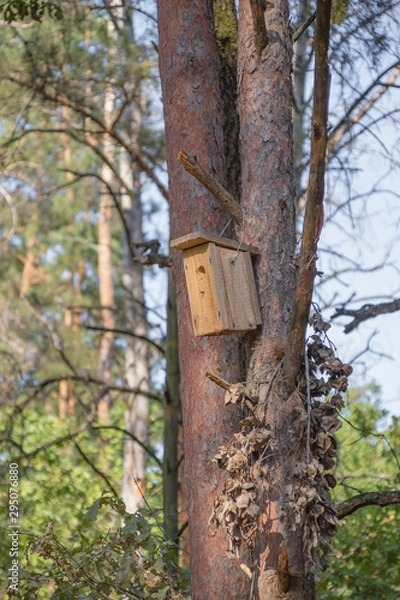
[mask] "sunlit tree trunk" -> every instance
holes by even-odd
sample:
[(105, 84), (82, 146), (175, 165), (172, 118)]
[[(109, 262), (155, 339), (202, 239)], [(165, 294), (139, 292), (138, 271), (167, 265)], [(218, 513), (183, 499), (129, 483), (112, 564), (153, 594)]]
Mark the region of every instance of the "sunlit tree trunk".
[[(213, 10), (210, 2), (186, 0), (178, 3), (162, 1), (158, 3), (160, 31), (160, 60), (165, 117), (171, 204), (171, 234), (174, 238), (197, 229), (219, 234), (229, 221), (229, 216), (216, 202), (209, 193), (192, 179), (177, 162), (177, 154), (180, 148), (193, 155), (217, 177), (224, 182), (226, 177), (224, 154), (223, 125), (218, 67), (219, 61), (214, 35)], [(239, 564), (231, 564), (225, 554), (226, 542), (223, 532), (215, 529), (209, 522), (216, 497), (222, 486), (221, 473), (213, 461), (217, 448), (232, 435), (237, 418), (224, 406), (223, 395), (204, 375), (209, 370), (229, 381), (239, 381), (238, 344), (237, 338), (226, 336), (203, 339), (194, 337), (185, 286), (181, 257), (175, 254), (173, 261), (174, 280), (176, 284), (179, 331), (179, 349), (181, 376), (181, 393), (184, 429), (186, 483), (188, 488), (191, 564), (193, 598), (219, 598), (242, 599), (248, 596), (249, 583)]]
[(143, 394), (130, 394), (127, 399), (125, 414), (125, 427), (142, 445), (138, 444), (131, 437), (126, 437), (124, 445), (124, 468), (122, 494), (128, 512), (134, 512), (144, 504), (147, 456), (145, 448), (148, 438), (149, 412), (149, 397), (145, 394), (150, 391), (149, 348), (147, 340), (148, 332), (144, 299), (143, 276), (143, 267), (132, 259), (133, 250), (129, 243), (139, 244), (143, 241), (142, 224), (142, 214), (140, 196), (139, 174), (132, 163), (128, 154), (123, 150), (121, 154), (121, 176), (129, 188), (130, 193), (123, 192), (121, 198), (124, 218), (129, 234), (129, 241), (124, 237), (124, 268), (123, 283), (125, 294), (125, 311), (127, 327), (138, 337), (128, 336), (126, 343), (125, 376), (129, 387), (142, 390)]
[[(304, 334), (295, 323), (307, 319), (308, 310), (303, 296), (302, 277), (297, 283), (295, 209), (299, 175), (295, 179), (293, 169), (293, 123), (292, 34), (287, 0), (267, 4), (254, 0), (240, 0), (238, 16), (238, 78), (237, 99), (239, 120), (240, 196), (244, 222), (236, 232), (239, 238), (261, 250), (256, 262), (257, 282), (263, 325), (254, 333), (245, 336), (247, 375), (240, 372), (241, 360), (237, 337), (195, 338), (192, 331), (180, 256), (174, 256), (174, 277), (177, 288), (181, 381), (185, 444), (186, 480), (188, 484), (193, 599), (250, 598), (261, 600), (311, 600), (315, 597), (313, 564), (307, 551), (305, 513), (298, 521), (294, 521), (290, 490), (301, 486), (295, 465), (306, 464), (306, 437), (292, 434), (304, 412), (303, 400), (296, 387), (304, 352)], [(233, 105), (233, 100), (222, 103), (220, 77), (225, 94), (227, 60), (221, 35), (221, 12), (217, 13), (214, 24), (213, 2), (180, 2), (159, 0), (160, 63), (166, 126), (167, 155), (171, 190), (172, 235), (176, 237), (197, 229), (216, 234), (229, 218), (200, 185), (184, 172), (176, 159), (180, 148), (193, 155), (214, 177), (234, 191), (231, 174), (226, 170), (230, 157), (222, 133), (229, 138), (226, 113)], [(217, 534), (213, 537), (209, 523), (216, 495), (226, 476), (214, 470), (215, 446), (229, 443), (235, 427), (239, 430), (234, 411), (227, 414), (218, 390), (205, 381), (205, 371), (211, 371), (232, 383), (246, 379), (246, 390), (258, 405), (251, 418), (255, 433), (262, 427), (270, 440), (264, 447), (257, 476), (250, 465), (248, 479), (257, 489), (258, 514), (252, 554), (243, 554), (230, 560), (222, 556), (228, 545)], [(321, 2), (321, 65), (326, 59), (330, 4)], [(231, 2), (217, 0), (216, 10), (233, 15)], [(321, 136), (319, 160), (323, 157), (324, 124), (323, 119), (313, 133)], [(307, 294), (312, 290), (312, 279), (303, 260)], [(319, 169), (316, 211), (320, 210), (322, 188)], [(325, 68), (320, 100), (327, 97)], [(303, 101), (305, 83), (300, 81), (296, 91)], [(316, 241), (321, 218), (312, 227)], [(296, 350), (290, 347), (291, 338), (296, 341)]]
[[(98, 363), (98, 375), (106, 387), (111, 381), (111, 370), (115, 335), (113, 331), (115, 327), (115, 305), (113, 281), (112, 240), (112, 222), (114, 202), (111, 193), (114, 183), (114, 176), (111, 166), (114, 162), (115, 156), (114, 144), (109, 134), (105, 133), (103, 139), (103, 154), (107, 161), (102, 163), (101, 176), (102, 182), (101, 186), (98, 229), (98, 266), (99, 294), (103, 332), (101, 336)], [(113, 120), (115, 99), (115, 92), (111, 83), (107, 82), (105, 88), (103, 120), (106, 128), (110, 128)], [(98, 403), (98, 417), (104, 421), (108, 421), (108, 412), (111, 401), (110, 393), (105, 389)], [(115, 37), (114, 26), (110, 20), (107, 25), (109, 38), (111, 42), (111, 48), (109, 52), (111, 63), (116, 50), (113, 44)]]
[[(125, 428), (133, 437), (126, 436), (124, 446), (122, 496), (128, 513), (133, 513), (143, 506), (145, 495), (147, 458), (146, 447), (148, 442), (149, 412), (150, 371), (149, 360), (148, 327), (144, 293), (143, 266), (134, 259), (143, 240), (140, 171), (124, 147), (120, 154), (120, 174), (124, 184), (121, 190), (121, 205), (124, 221), (123, 246), (123, 285), (125, 296), (125, 318), (127, 327), (134, 335), (126, 338), (125, 369), (125, 376), (128, 387), (144, 392), (127, 395), (125, 413)], [(128, 87), (131, 98), (129, 132), (131, 147), (140, 154), (139, 136), (142, 125), (141, 94), (140, 81), (131, 80)], [(125, 34), (130, 43), (134, 44), (134, 37), (132, 8), (127, 3), (124, 13), (121, 7), (117, 5), (114, 13), (117, 17), (118, 34)]]

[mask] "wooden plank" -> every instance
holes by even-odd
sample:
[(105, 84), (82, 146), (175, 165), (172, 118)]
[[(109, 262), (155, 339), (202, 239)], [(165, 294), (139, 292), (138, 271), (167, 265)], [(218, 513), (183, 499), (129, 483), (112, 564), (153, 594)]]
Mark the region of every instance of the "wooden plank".
[[(192, 248), (190, 248), (185, 251), (183, 260), (190, 304), (193, 327), (196, 336), (209, 335), (216, 335), (223, 331), (226, 326), (226, 311), (221, 312), (220, 299), (220, 291), (223, 287), (221, 280), (221, 269), (215, 259), (215, 246), (208, 243)], [(222, 321), (225, 317), (225, 323)]]
[(246, 332), (256, 329), (261, 322), (261, 316), (259, 308), (257, 294), (251, 262), (250, 254), (247, 252), (236, 252), (232, 250), (224, 248), (218, 248), (221, 261), (223, 285), (224, 294), (225, 298), (223, 302), (227, 309), (228, 330), (233, 331)]
[(231, 239), (202, 232), (194, 232), (175, 239), (170, 242), (171, 247), (176, 249), (185, 250), (210, 242), (214, 243), (219, 246), (236, 250), (240, 247), (240, 251), (246, 252), (250, 252), (250, 254), (255, 255), (259, 254), (259, 251), (257, 247), (251, 246), (244, 244), (240, 245), (240, 242)]

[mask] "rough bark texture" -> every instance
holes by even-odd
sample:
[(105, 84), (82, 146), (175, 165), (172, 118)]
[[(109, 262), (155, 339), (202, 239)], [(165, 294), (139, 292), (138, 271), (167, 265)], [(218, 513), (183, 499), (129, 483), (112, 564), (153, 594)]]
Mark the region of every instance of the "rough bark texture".
[[(183, 412), (185, 429), (186, 473), (189, 486), (193, 592), (193, 598), (251, 598), (255, 600), (313, 600), (315, 596), (314, 574), (315, 561), (310, 554), (305, 511), (297, 521), (294, 505), (301, 495), (303, 475), (298, 465), (308, 465), (306, 436), (299, 434), (299, 421), (306, 418), (304, 403), (294, 384), (304, 355), (296, 346), (297, 362), (291, 363), (292, 371), (284, 370), (286, 353), (293, 357), (289, 342), (296, 298), (295, 231), (295, 188), (293, 171), (292, 78), (292, 37), (290, 29), (288, 0), (278, 0), (274, 3), (240, 0), (238, 37), (238, 113), (240, 125), (239, 141), (241, 169), (240, 197), (244, 222), (237, 232), (243, 242), (260, 248), (256, 263), (258, 287), (263, 322), (259, 331), (246, 335), (247, 357), (246, 393), (256, 404), (252, 417), (255, 427), (268, 431), (269, 440), (263, 450), (259, 476), (255, 474), (257, 503), (260, 509), (255, 538), (245, 537), (254, 547), (252, 559), (247, 556), (228, 564), (222, 555), (226, 546), (218, 533), (211, 541), (208, 521), (216, 493), (220, 490), (224, 475), (216, 473), (210, 462), (217, 446), (230, 442), (230, 417), (216, 400), (220, 392), (203, 378), (206, 370), (230, 383), (238, 383), (240, 358), (235, 338), (195, 339), (192, 334), (180, 259), (174, 258), (174, 276), (177, 286)], [(227, 108), (221, 103), (218, 77), (224, 75), (218, 65), (214, 36), (218, 38), (221, 60), (220, 31), (213, 32), (211, 2), (177, 3), (159, 0), (161, 74), (163, 89), (171, 199), (171, 221), (173, 238), (201, 228), (212, 234), (224, 223), (224, 212), (217, 207), (205, 190), (178, 168), (176, 154), (182, 147), (225, 185), (224, 146), (221, 133), (222, 124), (230, 135), (220, 111)], [(237, 567), (240, 563), (251, 578), (250, 586), (238, 576)], [(251, 456), (236, 481), (241, 482), (247, 468), (253, 481)], [(317, 233), (322, 199), (318, 201), (313, 232)], [(318, 157), (317, 190), (321, 190), (321, 165)], [(313, 127), (314, 135), (320, 134), (324, 123), (319, 121)], [(226, 524), (233, 547), (237, 536)], [(216, 507), (227, 506), (221, 493)], [(318, 18), (325, 35), (326, 27), (324, 19)], [(323, 83), (319, 103), (327, 91)]]
[(224, 146), (226, 163), (228, 190), (235, 198), (239, 198), (240, 188), (240, 165), (239, 142), (239, 121), (237, 109), (237, 64), (238, 42), (238, 25), (235, 4), (235, 0), (214, 0), (214, 13), (216, 42), (221, 65), (220, 75), (223, 109)]
[[(306, 138), (307, 127), (305, 121), (305, 117), (307, 105), (306, 94), (306, 84), (307, 70), (309, 67), (311, 53), (309, 40), (310, 32), (306, 30), (299, 38), (294, 45), (294, 58), (293, 87), (294, 108), (293, 115), (293, 151), (294, 179), (296, 198), (296, 203), (298, 204), (303, 193), (302, 184), (302, 177), (306, 164), (307, 159), (305, 155), (304, 143)], [(298, 19), (295, 27), (300, 27), (307, 22), (311, 14), (311, 8), (308, 0), (301, 0), (299, 4)], [(300, 209), (304, 207), (299, 206)]]
[(270, 384), (279, 363), (283, 357), (291, 325), (296, 270), (294, 262), (295, 242), (295, 211), (292, 156), (292, 46), (289, 28), (288, 3), (284, 0), (276, 2), (265, 11), (265, 19), (268, 43), (260, 53), (249, 1), (243, 0), (240, 4), (239, 33), (239, 111), (241, 123), (242, 187), (241, 199), (243, 204), (245, 241), (260, 248), (261, 254), (257, 262), (258, 283), (263, 321), (262, 330), (251, 346), (248, 385), (259, 400), (259, 417), (272, 432), (273, 450), (266, 459), (272, 475), (259, 483), (259, 501), (262, 509), (255, 549), (254, 597), (260, 599), (294, 598), (304, 600), (314, 598), (313, 579), (306, 576), (303, 555), (303, 532), (300, 526), (289, 534), (285, 525), (285, 489), (289, 475), (288, 471), (294, 449), (289, 433), (295, 406), (288, 399), (287, 389), (278, 376), (272, 390)]
[[(165, 115), (171, 206), (171, 236), (176, 237), (198, 230), (219, 234), (229, 220), (229, 216), (200, 184), (178, 164), (177, 152), (183, 148), (191, 155), (196, 155), (207, 170), (224, 184), (225, 174), (219, 77), (219, 63), (213, 28), (214, 22), (211, 0), (185, 0), (178, 3), (172, 0), (160, 0), (158, 4), (160, 36), (160, 64)], [(238, 345), (236, 337), (194, 338), (180, 253), (174, 251), (173, 270), (177, 293), (181, 379), (181, 390), (185, 443), (185, 468), (189, 499), (192, 587), (194, 600), (219, 598), (242, 599), (247, 597), (249, 582), (236, 563), (230, 564), (225, 554), (227, 543), (223, 530), (214, 532), (209, 522), (215, 498), (221, 486), (221, 474), (213, 459), (217, 448), (233, 433), (234, 418), (224, 405), (222, 392), (204, 375), (209, 370), (231, 381), (238, 381)]]

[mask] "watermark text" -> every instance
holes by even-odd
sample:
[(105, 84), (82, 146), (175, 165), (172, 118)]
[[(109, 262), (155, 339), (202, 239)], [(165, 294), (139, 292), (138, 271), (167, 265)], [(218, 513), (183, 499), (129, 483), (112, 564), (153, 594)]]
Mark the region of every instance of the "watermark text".
[(9, 583), (8, 590), (11, 595), (18, 594), (19, 580), (19, 532), (20, 526), (19, 519), (20, 515), (19, 506), (19, 468), (18, 463), (9, 463), (9, 502), (8, 506), (9, 512), (9, 521), (8, 530), (9, 548), (10, 566), (8, 570), (8, 579)]

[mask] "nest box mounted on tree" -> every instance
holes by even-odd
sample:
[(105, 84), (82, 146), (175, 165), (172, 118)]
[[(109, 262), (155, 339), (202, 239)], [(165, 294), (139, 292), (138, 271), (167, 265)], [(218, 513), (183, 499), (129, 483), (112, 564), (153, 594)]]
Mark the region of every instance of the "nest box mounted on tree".
[(183, 250), (183, 259), (194, 331), (196, 336), (228, 334), (236, 332), (249, 332), (262, 323), (251, 261), (251, 255), (259, 254), (257, 248), (240, 244), (234, 240), (203, 233), (192, 233), (171, 241), (171, 247)]

